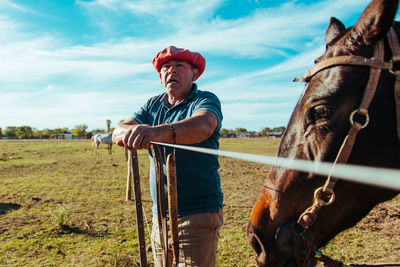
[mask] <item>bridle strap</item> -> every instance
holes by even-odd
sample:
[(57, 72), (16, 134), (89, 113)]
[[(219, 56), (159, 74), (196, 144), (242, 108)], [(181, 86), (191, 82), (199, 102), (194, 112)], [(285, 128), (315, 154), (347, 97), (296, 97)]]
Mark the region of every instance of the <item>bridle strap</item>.
[[(381, 69), (376, 67), (371, 67), (370, 72), (368, 83), (364, 92), (363, 98), (359, 107), (358, 112), (360, 115), (367, 116), (369, 106), (375, 94), (378, 84), (381, 72)], [(353, 122), (348, 134), (345, 138), (339, 151), (332, 167), (331, 172), (334, 168), (336, 163), (346, 163), (351, 153), (355, 143), (358, 132), (363, 128), (361, 122)], [(384, 49), (383, 40), (380, 40), (376, 45), (374, 49), (374, 58), (378, 59), (383, 61), (384, 53)], [(332, 177), (329, 175), (326, 182), (324, 186), (323, 192), (328, 192), (330, 195), (333, 191), (333, 187), (337, 181), (337, 178)]]
[[(304, 212), (300, 216), (297, 223), (306, 229), (312, 226), (317, 218), (317, 214), (322, 207), (333, 203), (334, 197), (333, 189), (338, 179), (329, 175), (321, 191), (317, 189), (314, 198), (313, 204)], [(368, 116), (368, 108), (375, 94), (381, 72), (381, 66), (385, 65), (383, 60), (384, 54), (384, 49), (383, 40), (381, 40), (374, 46), (374, 57), (368, 60), (372, 62), (380, 62), (380, 64), (371, 66), (369, 78), (360, 106), (356, 113), (363, 116)], [(331, 170), (331, 173), (337, 163), (347, 163), (355, 143), (358, 132), (364, 127), (363, 123), (351, 120), (352, 125), (340, 148)], [(338, 65), (333, 62), (343, 62), (343, 56), (340, 57), (335, 57), (330, 60), (328, 59), (320, 62), (318, 66), (314, 67), (309, 71), (306, 74), (305, 78), (310, 77), (310, 78), (319, 71), (330, 66)], [(356, 62), (361, 62), (358, 56)], [(368, 62), (367, 58), (365, 58), (364, 62)], [(312, 76), (307, 76), (307, 74)]]
[[(396, 79), (394, 89), (394, 94), (396, 106), (397, 131), (397, 135), (399, 140), (400, 140), (400, 70), (394, 70), (394, 75), (395, 73)], [(391, 28), (388, 34), (388, 39), (389, 45), (392, 51), (392, 59), (393, 63), (400, 62), (400, 48), (398, 39), (396, 34), (393, 28)]]
[(294, 78), (293, 81), (308, 82), (310, 81), (312, 77), (320, 71), (334, 66), (342, 65), (365, 66), (373, 68), (391, 70), (395, 74), (396, 78), (394, 89), (394, 95), (396, 106), (397, 135), (400, 142), (400, 69), (395, 71), (395, 63), (400, 63), (400, 47), (396, 32), (391, 28), (387, 34), (388, 42), (392, 52), (392, 60), (388, 62), (384, 62), (383, 58), (378, 58), (375, 56), (372, 58), (367, 58), (359, 56), (339, 56), (326, 59), (321, 61), (317, 63), (309, 70), (305, 73), (304, 77), (298, 78)]
[(320, 71), (334, 66), (343, 65), (364, 66), (382, 69), (393, 69), (393, 62), (387, 62), (383, 61), (383, 58), (379, 59), (375, 57), (371, 58), (367, 58), (359, 56), (352, 56), (348, 55), (346, 56), (338, 56), (329, 58), (321, 61), (317, 63), (309, 70), (305, 73), (304, 77), (300, 78), (294, 78), (293, 81), (298, 81), (307, 82), (316, 74)]
[[(346, 163), (350, 156), (354, 146), (358, 132), (362, 129), (367, 126), (369, 118), (368, 113), (368, 109), (374, 97), (379, 81), (382, 69), (386, 69), (392, 71), (396, 62), (400, 62), (400, 48), (395, 31), (391, 28), (388, 34), (388, 41), (392, 51), (392, 59), (389, 63), (384, 61), (384, 46), (383, 39), (377, 42), (374, 48), (374, 54), (372, 58), (366, 58), (358, 56), (341, 56), (329, 58), (321, 61), (316, 64), (307, 72), (303, 78), (295, 78), (294, 81), (302, 81), (309, 82), (316, 73), (327, 68), (339, 65), (345, 65), (366, 66), (370, 67), (370, 72), (369, 79), (362, 98), (359, 108), (351, 113), (350, 118), (351, 127), (340, 148), (333, 165), (330, 173), (323, 187), (317, 188), (314, 193), (314, 197), (313, 204), (302, 213), (296, 223), (305, 229), (310, 228), (315, 222), (320, 209), (324, 206), (334, 203), (335, 197), (333, 189), (338, 179), (331, 176), (336, 163)], [(397, 134), (400, 141), (400, 70), (394, 70), (396, 77), (395, 87), (394, 89), (396, 105), (397, 127)], [(354, 115), (365, 116), (365, 122), (354, 121)], [(304, 231), (299, 235), (303, 235)]]

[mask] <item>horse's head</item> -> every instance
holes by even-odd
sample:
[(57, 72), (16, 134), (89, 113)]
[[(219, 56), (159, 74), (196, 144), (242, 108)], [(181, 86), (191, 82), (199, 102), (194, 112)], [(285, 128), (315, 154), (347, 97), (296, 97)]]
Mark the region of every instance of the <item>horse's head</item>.
[[(394, 196), (392, 192), (339, 180), (335, 187), (336, 201), (331, 205), (321, 209), (315, 222), (308, 230), (296, 229), (295, 223), (301, 214), (312, 204), (314, 190), (324, 184), (326, 177), (277, 167), (272, 167), (261, 193), (253, 209), (248, 228), (248, 241), (257, 254), (257, 261), (260, 266), (315, 266), (315, 260), (310, 258), (311, 251), (324, 245), (336, 234), (353, 225), (369, 212), (373, 206)], [(306, 80), (307, 84), (293, 112), (278, 151), (278, 157), (294, 158), (317, 161), (333, 162), (345, 137), (350, 129), (349, 115), (359, 107), (369, 80), (371, 67), (340, 64), (335, 64), (319, 70)], [(358, 134), (348, 162), (357, 164), (400, 168), (400, 148), (397, 135), (394, 93), (395, 76), (389, 70), (382, 70), (373, 100), (369, 106), (369, 125)], [(397, 10), (398, 0), (374, 0), (364, 11), (355, 26), (348, 29), (337, 19), (332, 18), (325, 34), (326, 51), (315, 63), (339, 56), (357, 56), (370, 59), (374, 54), (374, 48), (377, 42), (385, 37), (392, 25)], [(390, 61), (392, 54), (385, 39), (384, 46), (384, 61)], [(366, 119), (361, 116), (358, 120)]]

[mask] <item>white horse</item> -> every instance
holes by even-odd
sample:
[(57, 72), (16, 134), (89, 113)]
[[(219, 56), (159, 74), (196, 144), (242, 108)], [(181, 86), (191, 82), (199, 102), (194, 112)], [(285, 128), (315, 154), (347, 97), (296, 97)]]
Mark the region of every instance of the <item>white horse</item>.
[(100, 143), (103, 143), (108, 145), (108, 153), (109, 155), (112, 154), (112, 143), (113, 145), (112, 138), (112, 132), (110, 133), (100, 133), (96, 134), (91, 138), (92, 142), (93, 147), (94, 146), (96, 155), (99, 155), (98, 146), (99, 148)]

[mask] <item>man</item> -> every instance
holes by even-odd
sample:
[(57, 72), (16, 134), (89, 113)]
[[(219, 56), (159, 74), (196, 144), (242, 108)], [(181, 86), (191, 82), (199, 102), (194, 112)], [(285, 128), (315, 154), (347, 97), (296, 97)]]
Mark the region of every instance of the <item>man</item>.
[[(148, 149), (151, 141), (190, 145), (215, 149), (219, 147), (219, 132), (221, 127), (222, 115), (220, 101), (213, 93), (198, 90), (197, 85), (193, 82), (198, 79), (205, 69), (205, 59), (198, 53), (185, 49), (169, 46), (158, 53), (154, 58), (152, 63), (158, 73), (165, 91), (165, 93), (151, 98), (130, 118), (121, 123), (114, 131), (113, 138), (114, 143), (132, 149)], [(180, 263), (184, 266), (215, 266), (217, 246), (220, 228), (223, 222), (222, 215), (222, 208), (223, 196), (220, 186), (220, 178), (218, 172), (219, 165), (217, 156), (177, 149), (176, 154), (177, 187), (178, 195), (178, 224), (180, 251)], [(159, 233), (157, 222), (156, 188), (154, 164), (150, 150), (150, 189), (153, 202), (153, 225), (152, 238), (155, 242), (155, 248), (158, 256), (160, 254)], [(160, 256), (156, 259), (160, 262)]]

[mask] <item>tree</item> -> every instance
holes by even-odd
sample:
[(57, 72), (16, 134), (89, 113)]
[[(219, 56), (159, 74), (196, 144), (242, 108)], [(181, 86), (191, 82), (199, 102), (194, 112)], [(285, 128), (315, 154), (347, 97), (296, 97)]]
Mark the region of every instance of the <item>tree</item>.
[(46, 128), (47, 129), (42, 130), (44, 131), (44, 135), (49, 136), (47, 137), (53, 138), (57, 136), (57, 132), (54, 130)]
[(72, 129), (73, 134), (76, 136), (80, 137), (84, 137), (86, 135), (86, 131), (88, 127), (86, 124), (82, 124), (80, 125), (76, 125), (74, 129)]
[(2, 128), (0, 126), (0, 139), (1, 139), (3, 135)]
[(40, 138), (40, 139), (44, 138), (48, 138), (48, 136), (46, 136), (46, 134), (45, 130), (39, 130), (35, 129), (33, 133), (33, 134), (36, 138)]
[(261, 130), (260, 134), (262, 135), (260, 136), (267, 136), (271, 129), (269, 127), (265, 127), (265, 128)]
[(228, 134), (229, 132), (229, 130), (224, 128), (221, 128), (220, 132), (221, 136), (223, 134)]
[(7, 138), (14, 138), (16, 137), (17, 127), (13, 126), (7, 126), (5, 130), (5, 134)]
[(245, 128), (236, 128), (235, 131), (238, 136), (240, 133), (246, 133), (247, 131), (247, 129)]
[(103, 129), (96, 129), (92, 130), (92, 133), (105, 133), (105, 130)]
[(110, 132), (110, 129), (111, 121), (112, 120), (108, 119), (106, 121), (107, 128), (107, 132)]
[(29, 126), (19, 126), (21, 127), (17, 127), (15, 134), (17, 138), (18, 137), (20, 139), (32, 138), (33, 136), (33, 131), (31, 127)]
[(286, 127), (284, 126), (278, 126), (280, 127), (275, 127), (271, 130), (276, 131), (280, 131), (284, 132), (286, 129)]

